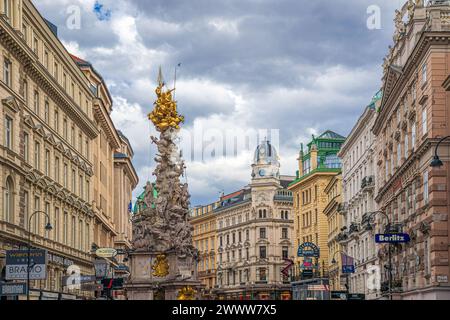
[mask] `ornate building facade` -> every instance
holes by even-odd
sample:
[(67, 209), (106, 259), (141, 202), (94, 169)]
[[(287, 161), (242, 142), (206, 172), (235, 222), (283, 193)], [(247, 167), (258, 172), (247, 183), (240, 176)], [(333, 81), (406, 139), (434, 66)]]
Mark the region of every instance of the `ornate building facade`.
[[(389, 218), (391, 225), (390, 231), (401, 231), (409, 234), (412, 240), (408, 243), (397, 245), (384, 245), (377, 248), (382, 275), (382, 283), (381, 290), (388, 296), (391, 291), (394, 299), (450, 299), (449, 274), (449, 194), (449, 173), (448, 169), (449, 141), (443, 143), (439, 151), (445, 164), (442, 168), (431, 168), (430, 165), (438, 139), (450, 134), (448, 113), (450, 97), (443, 87), (450, 71), (450, 49), (448, 45), (450, 38), (450, 6), (448, 1), (431, 1), (425, 7), (422, 0), (415, 3), (410, 2), (396, 14), (396, 32), (394, 36), (395, 45), (391, 47), (384, 64), (383, 95), (380, 111), (374, 125), (373, 130), (376, 138), (375, 149), (377, 187), (375, 191), (378, 206)], [(378, 226), (375, 231), (384, 232), (388, 221), (382, 215), (378, 215)], [(389, 290), (389, 270), (392, 275), (392, 289)], [(389, 268), (389, 249), (392, 255), (392, 268)]]
[(214, 298), (213, 291), (216, 285), (216, 275), (217, 229), (217, 217), (214, 211), (218, 206), (220, 202), (216, 202), (205, 206), (198, 206), (192, 209), (191, 214), (190, 222), (193, 227), (193, 241), (195, 246), (199, 252), (198, 273), (198, 279), (201, 281), (205, 288), (202, 296), (206, 299), (210, 299)]
[[(57, 36), (57, 28), (43, 18), (29, 0), (0, 1), (0, 66), (1, 72), (0, 87), (1, 115), (0, 128), (0, 183), (2, 187), (0, 226), (0, 269), (4, 268), (5, 250), (26, 248), (29, 229), (33, 246), (47, 250), (49, 264), (46, 280), (31, 282), (31, 298), (74, 298), (75, 295), (89, 297), (93, 293), (76, 291), (69, 295), (62, 283), (62, 277), (70, 266), (77, 266), (82, 274), (88, 275), (93, 273), (91, 245), (98, 237), (97, 229), (99, 213), (95, 209), (94, 190), (99, 173), (95, 159), (95, 145), (101, 129), (96, 119), (96, 105), (105, 98), (93, 90), (93, 82), (63, 46)], [(50, 232), (43, 229), (47, 222), (45, 213), (49, 216), (53, 228)], [(133, 177), (129, 187), (136, 185)], [(122, 145), (119, 137), (116, 149)], [(107, 212), (112, 215), (112, 203)], [(113, 152), (110, 157), (113, 168)], [(112, 246), (114, 242), (104, 242)], [(34, 214), (37, 210), (44, 213)], [(128, 194), (131, 201), (131, 189)]]
[(344, 219), (344, 225), (338, 237), (347, 255), (353, 258), (355, 265), (355, 273), (349, 276), (349, 289), (351, 293), (365, 294), (367, 299), (376, 299), (378, 290), (370, 291), (367, 285), (367, 280), (377, 262), (377, 253), (373, 234), (365, 228), (370, 214), (376, 211), (376, 204), (374, 200), (376, 187), (375, 170), (375, 137), (371, 131), (376, 119), (377, 111), (381, 104), (381, 91), (374, 96), (370, 105), (366, 107), (338, 154), (343, 161), (342, 175), (343, 179), (343, 204), (338, 208)]
[(299, 167), (297, 174), (297, 179), (289, 185), (289, 190), (292, 191), (294, 199), (294, 236), (296, 248), (304, 244), (312, 244), (320, 250), (320, 256), (312, 257), (312, 261), (307, 261), (302, 257), (296, 257), (296, 263), (298, 267), (297, 279), (301, 280), (305, 279), (303, 266), (312, 271), (308, 278), (322, 278), (327, 277), (329, 260), (328, 255), (328, 237), (329, 237), (327, 216), (323, 213), (328, 203), (328, 198), (325, 190), (333, 178), (341, 172), (341, 161), (337, 155), (338, 151), (345, 140), (345, 138), (331, 131), (327, 131), (318, 137), (313, 137), (313, 139), (308, 145), (308, 150), (304, 154), (303, 145), (298, 159)]
[(330, 182), (326, 187), (324, 191), (327, 197), (327, 204), (324, 210), (324, 214), (327, 218), (328, 230), (328, 239), (327, 243), (328, 247), (328, 263), (327, 270), (328, 268), (330, 290), (345, 290), (345, 284), (343, 284), (343, 277), (342, 268), (344, 261), (341, 260), (343, 251), (338, 236), (343, 225), (343, 219), (338, 209), (342, 202), (342, 175), (338, 174), (332, 178)]
[(293, 231), (292, 208), (292, 193), (287, 190), (287, 186), (295, 178), (280, 175), (278, 155), (276, 150), (267, 140), (257, 147), (252, 168), (252, 180), (249, 186), (239, 191), (221, 198), (221, 202), (218, 208), (214, 210), (217, 221), (217, 284), (215, 294), (221, 299), (290, 299), (290, 278), (282, 274), (282, 270), (286, 267), (286, 259), (293, 259), (294, 255), (292, 237)]

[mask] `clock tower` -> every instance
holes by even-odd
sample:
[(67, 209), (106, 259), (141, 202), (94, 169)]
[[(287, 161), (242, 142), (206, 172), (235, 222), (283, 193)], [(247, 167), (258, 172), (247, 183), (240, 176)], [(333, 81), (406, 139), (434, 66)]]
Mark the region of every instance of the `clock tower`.
[(276, 150), (269, 141), (263, 141), (257, 148), (255, 152), (254, 161), (252, 165), (252, 184), (256, 184), (260, 182), (265, 183), (269, 182), (270, 180), (274, 180), (279, 181), (280, 175), (280, 166), (278, 154)]

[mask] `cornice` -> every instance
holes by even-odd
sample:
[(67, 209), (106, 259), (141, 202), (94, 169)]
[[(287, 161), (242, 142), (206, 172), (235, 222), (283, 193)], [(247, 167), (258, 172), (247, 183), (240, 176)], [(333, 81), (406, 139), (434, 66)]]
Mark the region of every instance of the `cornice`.
[(68, 95), (40, 63), (37, 57), (17, 34), (15, 30), (3, 19), (0, 19), (0, 42), (14, 55), (16, 59), (22, 63), (29, 76), (35, 80), (39, 85), (49, 96), (53, 98), (54, 102), (79, 125), (90, 138), (95, 138), (98, 134), (98, 133), (94, 124), (80, 109)]
[(121, 141), (116, 129), (109, 115), (106, 111), (104, 107), (103, 103), (99, 98), (95, 98), (93, 106), (94, 108), (94, 116), (99, 122), (101, 127), (105, 132), (108, 138), (110, 144), (113, 149), (119, 149), (121, 145)]
[[(431, 46), (438, 44), (447, 45), (450, 41), (450, 32), (434, 31), (421, 32), (421, 35), (403, 68), (402, 73), (396, 81), (389, 93), (386, 89), (387, 83), (386, 81), (383, 88), (383, 93), (384, 93), (381, 107), (372, 130), (375, 135), (379, 135), (383, 125), (398, 97), (401, 91), (404, 90), (406, 84), (412, 77), (415, 69), (418, 65), (418, 63)], [(389, 75), (392, 71), (388, 71)]]

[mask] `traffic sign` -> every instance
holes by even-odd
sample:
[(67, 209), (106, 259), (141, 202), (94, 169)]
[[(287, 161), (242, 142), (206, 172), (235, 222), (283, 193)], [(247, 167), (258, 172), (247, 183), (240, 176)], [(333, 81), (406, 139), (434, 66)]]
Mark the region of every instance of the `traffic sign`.
[(26, 283), (8, 283), (6, 284), (0, 284), (0, 296), (15, 296), (22, 295), (26, 294)]
[[(93, 282), (95, 282), (97, 279), (95, 275), (81, 275), (79, 276), (63, 276), (62, 279), (63, 286), (66, 286), (78, 284), (83, 284)], [(69, 280), (75, 280), (76, 283), (68, 283)]]
[[(6, 252), (6, 273), (5, 280), (26, 280), (27, 278), (28, 254), (28, 250), (10, 250)], [(47, 250), (30, 250), (30, 271), (29, 275), (31, 280), (46, 280)]]
[(375, 242), (378, 243), (406, 243), (410, 241), (410, 236), (407, 234), (400, 233), (396, 234), (376, 234), (375, 237)]

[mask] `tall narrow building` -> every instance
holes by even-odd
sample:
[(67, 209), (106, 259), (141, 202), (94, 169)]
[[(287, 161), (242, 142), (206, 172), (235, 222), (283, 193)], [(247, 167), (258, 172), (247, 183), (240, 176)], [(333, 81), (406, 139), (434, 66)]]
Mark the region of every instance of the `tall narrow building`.
[(450, 97), (449, 92), (444, 89), (446, 79), (450, 72), (450, 5), (448, 1), (429, 1), (425, 7), (422, 1), (415, 1), (416, 5), (406, 6), (396, 14), (396, 28), (393, 45), (385, 58), (383, 82), (383, 99), (373, 130), (376, 139), (375, 147), (377, 186), (375, 193), (375, 201), (383, 214), (378, 214), (375, 232), (402, 232), (410, 235), (411, 241), (403, 244), (377, 246), (382, 281), (381, 290), (385, 298), (402, 299), (450, 299), (449, 242), (449, 153), (450, 139), (443, 142), (438, 151), (444, 166), (438, 167), (430, 167), (439, 138), (450, 135), (449, 123)]
[(375, 137), (371, 131), (381, 104), (382, 92), (380, 91), (375, 95), (358, 120), (338, 154), (343, 162), (342, 174), (343, 182), (343, 202), (339, 209), (344, 221), (343, 228), (338, 236), (341, 245), (346, 254), (354, 260), (356, 272), (348, 275), (350, 293), (364, 294), (367, 300), (378, 298), (379, 292), (376, 287), (369, 288), (367, 281), (377, 265), (377, 253), (373, 234), (365, 228), (372, 212), (376, 212), (375, 193), (376, 186), (375, 175), (376, 165), (375, 154)]
[[(318, 137), (313, 137), (305, 152), (302, 147), (298, 161), (299, 165), (296, 180), (289, 185), (289, 190), (293, 192), (294, 202), (294, 231), (295, 247), (298, 248), (296, 260), (296, 281), (294, 285), (294, 299), (306, 299), (307, 287), (303, 287), (304, 280), (325, 279), (325, 283), (320, 280), (320, 284), (328, 285), (328, 267), (329, 263), (328, 250), (328, 221), (324, 211), (329, 201), (325, 190), (333, 178), (341, 172), (341, 161), (337, 155), (345, 140), (343, 136), (331, 131), (326, 131)], [(325, 286), (322, 291), (328, 291)]]

